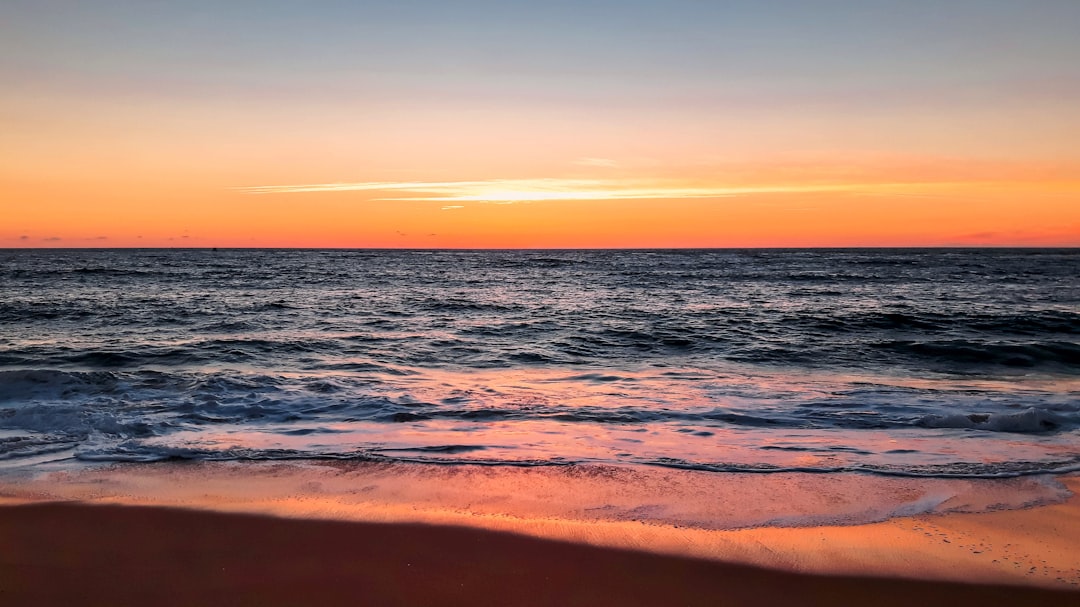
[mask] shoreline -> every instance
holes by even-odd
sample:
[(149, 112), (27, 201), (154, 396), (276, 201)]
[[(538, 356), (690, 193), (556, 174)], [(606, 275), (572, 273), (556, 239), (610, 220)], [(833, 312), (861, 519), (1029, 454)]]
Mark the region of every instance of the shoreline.
[(483, 529), (403, 523), (391, 524), (284, 518), (159, 507), (49, 503), (3, 507), (0, 513), (0, 596), (6, 604), (135, 604), (179, 605), (202, 604), (267, 605), (655, 605), (659, 604), (806, 605), (873, 604), (881, 606), (1033, 604), (1075, 605), (1080, 592), (1031, 587), (856, 576), (814, 575), (708, 560), (557, 541)]
[[(816, 576), (853, 576), (1080, 591), (1080, 475), (1002, 480), (894, 479), (839, 475), (830, 477), (809, 474), (725, 475), (601, 466), (556, 469), (444, 467), (417, 465), (159, 463), (126, 464), (0, 480), (0, 521), (11, 538), (9, 514), (20, 512), (53, 512), (31, 521), (20, 546), (29, 545), (38, 534), (64, 546), (55, 529), (62, 511), (78, 518), (115, 507), (131, 515), (136, 507), (194, 517), (205, 525), (219, 516), (262, 517), (271, 533), (290, 533), (294, 523), (332, 523), (493, 533), (601, 550), (630, 551), (658, 558), (701, 560), (720, 565)], [(105, 545), (133, 537), (153, 543), (159, 540), (130, 531), (92, 540)], [(188, 553), (195, 549), (176, 537), (175, 549)], [(777, 518), (775, 512), (798, 513), (802, 518)], [(117, 529), (124, 529), (123, 515), (115, 515)]]

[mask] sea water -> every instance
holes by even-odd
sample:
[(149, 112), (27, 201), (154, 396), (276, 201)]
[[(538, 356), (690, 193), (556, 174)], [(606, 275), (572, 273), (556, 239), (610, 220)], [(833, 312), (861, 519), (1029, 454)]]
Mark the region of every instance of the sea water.
[(1080, 250), (904, 249), (836, 250), (574, 250), (546, 251), (264, 250), (0, 250), (0, 468), (65, 470), (100, 462), (287, 460), (550, 466), (629, 464), (721, 475), (740, 472), (972, 478), (1029, 476), (1080, 469)]

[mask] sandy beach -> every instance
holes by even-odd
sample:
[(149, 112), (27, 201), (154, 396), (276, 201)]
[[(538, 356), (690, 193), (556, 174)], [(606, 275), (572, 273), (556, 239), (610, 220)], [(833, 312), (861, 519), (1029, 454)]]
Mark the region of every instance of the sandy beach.
[[(463, 484), (474, 488), (477, 505), (463, 509), (447, 489), (462, 479), (429, 483), (442, 508), (413, 494), (393, 505), (317, 497), (309, 480), (309, 494), (272, 497), (258, 487), (261, 473), (276, 484), (299, 479), (295, 470), (252, 466), (150, 466), (119, 467), (4, 485), (0, 517), (0, 595), (4, 604), (322, 605), (823, 605), (848, 604), (905, 605), (1075, 605), (1080, 598), (1080, 501), (1075, 497), (1038, 507), (898, 516), (870, 524), (781, 526), (763, 525), (734, 529), (713, 529), (628, 520), (583, 520), (532, 511), (518, 503), (485, 512), (480, 498), (492, 490), (475, 479), (515, 480), (514, 491), (533, 490), (548, 496), (556, 485), (575, 488), (565, 472), (482, 471)], [(375, 472), (363, 469), (345, 474), (346, 481), (382, 482)], [(1080, 488), (1080, 476), (1056, 479), (1074, 493)], [(235, 482), (240, 472), (249, 475), (248, 485)]]
[(0, 519), (0, 595), (6, 605), (127, 604), (182, 605), (206, 604), (261, 605), (827, 605), (845, 604), (908, 605), (1076, 605), (1078, 593), (1037, 588), (860, 577), (807, 575), (732, 564), (567, 543), (475, 529), (408, 524), (380, 524), (303, 520), (146, 507), (51, 504), (5, 508)]

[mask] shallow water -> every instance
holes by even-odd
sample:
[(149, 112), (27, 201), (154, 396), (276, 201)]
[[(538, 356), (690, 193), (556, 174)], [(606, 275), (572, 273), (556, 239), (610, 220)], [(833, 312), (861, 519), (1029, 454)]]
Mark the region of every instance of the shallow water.
[(0, 252), (0, 464), (16, 467), (110, 461), (324, 459), (535, 465), (627, 463), (716, 471), (856, 471), (905, 476), (996, 477), (1080, 470), (1080, 250), (847, 250), (575, 251), (22, 250)]

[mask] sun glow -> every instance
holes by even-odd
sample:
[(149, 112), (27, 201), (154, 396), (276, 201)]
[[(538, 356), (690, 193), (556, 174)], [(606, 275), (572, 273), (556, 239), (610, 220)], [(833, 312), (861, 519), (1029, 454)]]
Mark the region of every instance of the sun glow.
[(497, 179), (478, 181), (438, 182), (367, 182), (253, 186), (236, 188), (241, 192), (252, 194), (286, 194), (324, 192), (371, 191), (394, 192), (399, 194), (379, 196), (373, 200), (396, 201), (478, 202), (505, 203), (571, 200), (624, 200), (722, 198), (744, 195), (764, 194), (835, 192), (853, 192), (872, 193), (886, 191), (894, 192), (949, 184), (902, 183), (808, 184), (743, 186), (695, 185), (672, 180), (549, 179)]

